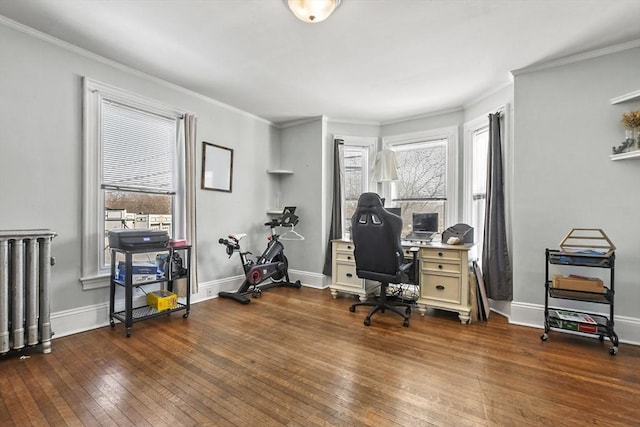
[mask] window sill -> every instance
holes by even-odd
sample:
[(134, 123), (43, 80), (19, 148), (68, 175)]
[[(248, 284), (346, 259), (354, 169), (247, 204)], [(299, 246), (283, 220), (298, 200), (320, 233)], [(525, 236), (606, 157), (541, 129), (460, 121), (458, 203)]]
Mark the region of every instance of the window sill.
[(90, 290), (104, 288), (109, 287), (109, 274), (100, 275), (87, 277), (81, 277), (80, 280), (81, 281), (83, 290)]

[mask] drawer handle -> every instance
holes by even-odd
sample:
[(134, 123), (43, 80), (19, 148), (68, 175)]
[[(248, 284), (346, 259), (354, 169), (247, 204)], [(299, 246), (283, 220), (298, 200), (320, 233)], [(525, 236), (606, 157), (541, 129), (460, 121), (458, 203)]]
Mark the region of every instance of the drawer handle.
[(347, 246), (347, 249), (352, 249), (352, 247), (351, 246)]
[(350, 278), (353, 277), (352, 273), (346, 273), (346, 276)]
[(438, 265), (439, 270), (440, 269), (443, 269), (443, 266), (442, 265)]
[(440, 251), (438, 254), (439, 257), (442, 257), (443, 255), (442, 251), (441, 253)]
[(436, 289), (441, 291), (445, 289), (445, 286), (441, 285), (437, 285), (436, 288)]
[(351, 260), (351, 256), (347, 256), (347, 259), (350, 260)]

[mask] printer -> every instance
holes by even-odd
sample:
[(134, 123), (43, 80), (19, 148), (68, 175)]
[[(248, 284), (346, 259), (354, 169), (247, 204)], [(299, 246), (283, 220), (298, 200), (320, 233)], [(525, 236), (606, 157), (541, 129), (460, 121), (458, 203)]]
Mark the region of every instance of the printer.
[(127, 251), (155, 249), (161, 249), (167, 247), (170, 239), (167, 231), (162, 230), (140, 229), (114, 229), (109, 231), (109, 246), (114, 249), (126, 250)]
[(449, 239), (453, 238), (458, 240), (456, 244), (469, 244), (474, 243), (474, 231), (473, 227), (463, 223), (459, 223), (455, 225), (446, 229), (442, 234), (442, 243), (448, 243)]

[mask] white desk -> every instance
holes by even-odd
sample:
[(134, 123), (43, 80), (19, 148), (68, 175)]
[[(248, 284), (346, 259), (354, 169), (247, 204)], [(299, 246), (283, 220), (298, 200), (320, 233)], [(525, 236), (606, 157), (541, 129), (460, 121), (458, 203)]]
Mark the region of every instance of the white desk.
[[(409, 248), (414, 247), (421, 248), (418, 254), (419, 268), (418, 280), (420, 290), (417, 302), (419, 312), (424, 316), (428, 307), (457, 312), (461, 323), (468, 323), (470, 316), (471, 304), (469, 282), (469, 251), (474, 245), (450, 245), (439, 243), (433, 243), (413, 244), (413, 242), (403, 242), (403, 248), (407, 258), (413, 258)], [(340, 292), (358, 295), (361, 300), (366, 300), (378, 283), (358, 278), (356, 273), (353, 241), (339, 239), (332, 242), (333, 260), (331, 294), (335, 299)]]

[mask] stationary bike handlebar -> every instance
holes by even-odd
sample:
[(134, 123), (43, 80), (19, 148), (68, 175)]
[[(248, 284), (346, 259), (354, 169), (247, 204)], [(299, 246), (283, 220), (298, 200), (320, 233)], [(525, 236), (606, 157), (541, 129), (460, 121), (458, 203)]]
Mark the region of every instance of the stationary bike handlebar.
[(227, 239), (219, 238), (218, 243), (226, 246), (226, 252), (229, 257), (230, 257), (234, 254), (232, 253), (236, 250), (239, 250), (240, 246), (237, 242), (231, 242)]

